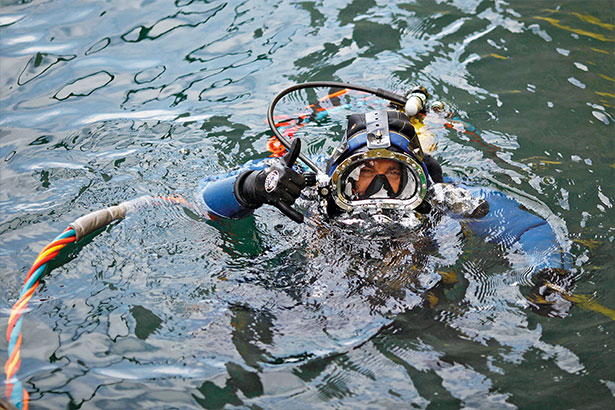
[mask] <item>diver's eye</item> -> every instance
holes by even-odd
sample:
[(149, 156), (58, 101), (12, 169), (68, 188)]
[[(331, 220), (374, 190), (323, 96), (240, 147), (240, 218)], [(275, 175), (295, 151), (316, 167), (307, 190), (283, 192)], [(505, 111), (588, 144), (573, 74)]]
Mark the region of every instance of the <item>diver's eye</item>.
[(388, 169), (385, 174), (386, 177), (389, 178), (393, 179), (397, 179), (401, 178), (401, 171), (398, 169)]
[(375, 176), (376, 173), (374, 169), (370, 168), (362, 168), (360, 171), (360, 177), (366, 178), (370, 178), (374, 176)]

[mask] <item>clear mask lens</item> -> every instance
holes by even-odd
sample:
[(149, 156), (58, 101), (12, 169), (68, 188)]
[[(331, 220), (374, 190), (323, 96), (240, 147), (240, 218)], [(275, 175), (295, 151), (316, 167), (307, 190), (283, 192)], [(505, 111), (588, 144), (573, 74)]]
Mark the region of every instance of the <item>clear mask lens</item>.
[(427, 176), (421, 164), (411, 156), (405, 153), (392, 151), (388, 149), (374, 149), (352, 155), (341, 162), (331, 175), (332, 198), (339, 207), (346, 211), (352, 211), (358, 208), (363, 209), (373, 207), (385, 209), (412, 210), (419, 206), (426, 194), (427, 188)]
[(342, 176), (341, 185), (343, 197), (348, 201), (352, 201), (374, 199), (397, 199), (401, 200), (413, 198), (416, 194), (417, 188), (417, 179), (413, 171), (408, 164), (394, 159), (382, 158), (376, 159), (368, 159), (351, 166)]

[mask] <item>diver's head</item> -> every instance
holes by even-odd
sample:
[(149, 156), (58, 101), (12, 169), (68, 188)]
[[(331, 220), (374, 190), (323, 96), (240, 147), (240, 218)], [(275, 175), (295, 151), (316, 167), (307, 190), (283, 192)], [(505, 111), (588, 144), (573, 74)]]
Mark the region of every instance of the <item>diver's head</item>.
[(331, 194), (330, 201), (339, 209), (350, 212), (365, 208), (408, 210), (417, 210), (423, 202), (430, 182), (427, 168), (423, 162), (424, 155), (414, 128), (405, 114), (397, 111), (380, 111), (364, 114), (354, 114), (349, 117), (348, 128), (344, 141), (334, 152), (327, 165), (327, 172), (331, 180)]

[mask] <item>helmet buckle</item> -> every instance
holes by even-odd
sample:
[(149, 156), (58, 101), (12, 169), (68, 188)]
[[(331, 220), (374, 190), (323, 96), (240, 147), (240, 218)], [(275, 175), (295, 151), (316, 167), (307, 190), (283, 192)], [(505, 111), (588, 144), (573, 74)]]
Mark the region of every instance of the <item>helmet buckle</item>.
[(387, 148), (391, 146), (389, 130), (388, 115), (386, 111), (373, 111), (365, 114), (367, 137), (367, 145), (368, 149)]

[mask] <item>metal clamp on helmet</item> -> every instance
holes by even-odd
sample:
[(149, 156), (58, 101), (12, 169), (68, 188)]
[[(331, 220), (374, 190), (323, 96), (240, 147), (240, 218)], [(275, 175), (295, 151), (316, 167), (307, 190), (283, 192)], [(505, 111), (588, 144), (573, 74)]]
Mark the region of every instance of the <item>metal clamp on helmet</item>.
[(427, 170), (423, 163), (423, 153), (417, 135), (407, 116), (397, 111), (380, 111), (350, 116), (347, 138), (335, 152), (328, 164), (327, 172), (331, 179), (331, 198), (338, 207), (346, 211), (351, 211), (358, 207), (389, 208), (407, 210), (416, 209), (422, 202), (426, 194), (429, 182)]
[(388, 121), (388, 116), (386, 111), (374, 111), (365, 114), (366, 121), (367, 143), (368, 149), (383, 148), (387, 148), (391, 146)]

